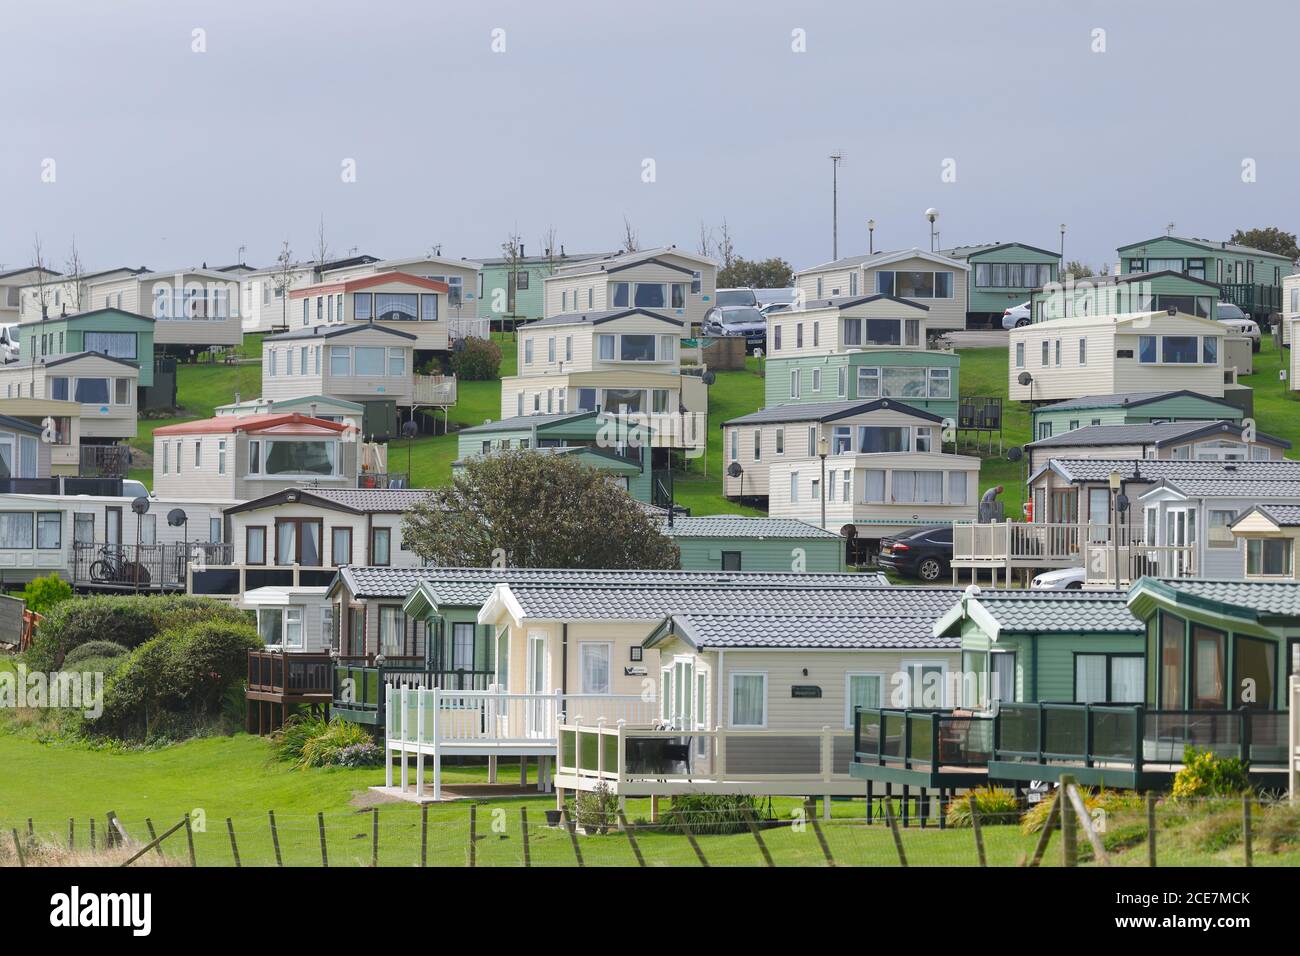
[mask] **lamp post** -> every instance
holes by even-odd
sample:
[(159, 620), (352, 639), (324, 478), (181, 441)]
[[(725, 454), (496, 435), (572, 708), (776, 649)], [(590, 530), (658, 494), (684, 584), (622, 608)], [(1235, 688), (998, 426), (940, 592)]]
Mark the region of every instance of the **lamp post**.
[(939, 212), (936, 208), (932, 207), (926, 210), (924, 215), (930, 224), (930, 251), (934, 252), (935, 250), (937, 235), (935, 228), (935, 224), (939, 216)]
[(869, 254), (874, 254), (874, 229), (876, 224), (874, 218), (868, 220), (867, 225), (869, 233)]
[(829, 442), (824, 433), (817, 440), (817, 453), (820, 460), (820, 467), (821, 471), (819, 484), (820, 498), (821, 524), (822, 530), (826, 530), (826, 504), (825, 467), (826, 459), (829, 453)]
[(1066, 223), (1061, 223), (1059, 227), (1060, 231), (1060, 257), (1062, 261), (1064, 265), (1064, 241), (1066, 230)]

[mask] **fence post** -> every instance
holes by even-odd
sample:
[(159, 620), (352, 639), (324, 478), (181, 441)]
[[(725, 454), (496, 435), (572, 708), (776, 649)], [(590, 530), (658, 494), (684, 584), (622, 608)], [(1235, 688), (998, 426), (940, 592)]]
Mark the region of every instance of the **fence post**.
[(1253, 863), (1252, 820), (1252, 804), (1251, 795), (1248, 791), (1243, 797), (1242, 811), (1243, 815), (1243, 845), (1245, 866), (1252, 867)]
[(521, 806), (520, 811), (522, 840), (523, 866), (527, 868), (531, 866), (528, 822), (527, 815), (527, 808)]
[(617, 816), (619, 824), (626, 834), (633, 853), (639, 867), (645, 867), (646, 864), (632, 829), (625, 817), (624, 811), (621, 808), (617, 810)]
[(987, 864), (985, 847), (983, 839), (977, 797), (972, 793), (968, 797), (973, 832), (977, 851), (978, 865), (985, 868)]
[(269, 823), (272, 840), (276, 866), (279, 867), (283, 866), (280, 845), (278, 837), (278, 830), (275, 817), (273, 810), (268, 810)]
[(323, 812), (318, 812), (318, 821), (319, 839), (322, 863), (323, 868), (328, 867), (325, 824), (324, 819)]
[(1157, 867), (1157, 838), (1156, 815), (1156, 798), (1153, 792), (1148, 791), (1146, 795), (1146, 810), (1148, 834), (1148, 866), (1153, 868)]
[(90, 849), (93, 853), (96, 848), (96, 841), (95, 820), (93, 816), (89, 820), (89, 839)]
[(196, 866), (196, 859), (194, 847), (192, 823), (189, 813), (185, 813), (182, 821), (186, 834), (188, 858), (191, 867)]
[(378, 807), (372, 807), (372, 843), (371, 864), (372, 868), (378, 866), (379, 826), (379, 812)]
[[(145, 822), (150, 841), (151, 843), (157, 839), (157, 836), (154, 825), (152, 823), (151, 818), (146, 817)], [(155, 846), (155, 850), (160, 857), (164, 855), (161, 846)]]
[(69, 818), (68, 825), (68, 847), (69, 851), (74, 850), (75, 824), (74, 818)]
[(184, 825), (188, 831), (189, 818), (188, 814), (149, 844), (141, 848), (131, 857), (120, 865), (126, 867), (143, 856), (151, 849), (156, 849), (161, 856), (161, 843)]
[(1059, 810), (1062, 832), (1062, 860), (1064, 867), (1077, 867), (1077, 841), (1076, 822), (1069, 803), (1068, 788), (1074, 785), (1075, 779), (1073, 775), (1063, 774), (1060, 778), (1057, 792), (1055, 797)]
[(424, 868), (427, 864), (428, 820), (428, 804), (421, 804), (421, 836), (420, 859), (420, 867)]
[(758, 846), (764, 862), (764, 866), (771, 867), (775, 865), (768, 849), (763, 840), (758, 826), (756, 817), (752, 809), (746, 807), (744, 814), (746, 821), (753, 836)]
[(891, 830), (900, 866), (907, 867), (908, 865), (897, 821), (892, 808), (892, 800), (887, 798), (884, 802), (886, 819)]
[(584, 864), (582, 853), (576, 835), (576, 825), (569, 815), (567, 806), (561, 810), (561, 822), (569, 836), (577, 865), (582, 868)]
[(468, 827), (468, 865), (471, 869), (476, 867), (476, 813), (477, 803), (471, 803), (469, 808)]
[(1032, 868), (1038, 867), (1049, 843), (1052, 830), (1059, 823), (1060, 803), (1054, 798), (1049, 806), (1049, 810), (1033, 854), (1028, 866)]
[(1067, 791), (1067, 795), (1076, 814), (1079, 829), (1082, 829), (1094, 852), (1097, 862), (1102, 866), (1109, 866), (1110, 862), (1103, 843), (1094, 826), (1078, 788), (1072, 784)]
[(17, 828), (13, 828), (11, 832), (16, 853), (19, 867), (25, 867), (25, 857), (18, 832)]
[(227, 817), (226, 821), (235, 869), (241, 867), (241, 862), (234, 828), (232, 818)]

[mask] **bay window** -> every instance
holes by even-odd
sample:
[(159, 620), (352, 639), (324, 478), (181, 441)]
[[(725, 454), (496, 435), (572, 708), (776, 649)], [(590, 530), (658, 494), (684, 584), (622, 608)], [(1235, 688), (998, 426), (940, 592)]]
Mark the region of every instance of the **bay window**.
[(334, 441), (292, 441), (267, 439), (264, 443), (265, 449), (262, 473), (268, 475), (303, 475), (332, 476), (337, 474), (336, 464), (339, 445)]
[(625, 282), (614, 282), (609, 285), (608, 295), (610, 304), (614, 307), (624, 308), (628, 306), (629, 302), (629, 283)]
[(641, 412), (643, 407), (643, 391), (639, 389), (622, 389), (608, 388), (604, 390), (605, 402), (604, 411), (616, 414), (621, 413), (628, 414)]
[(1163, 336), (1161, 340), (1161, 361), (1167, 364), (1173, 363), (1180, 364), (1195, 364), (1198, 360), (1197, 336)]
[(598, 356), (601, 361), (613, 361), (615, 358), (615, 336), (611, 334), (602, 334), (597, 336), (598, 352)]
[(76, 378), (74, 401), (84, 404), (107, 404), (109, 400), (109, 380), (105, 378)]
[(620, 338), (620, 360), (627, 362), (642, 362), (655, 361), (655, 336), (651, 334), (622, 334)]
[(842, 321), (842, 338), (844, 346), (860, 346), (862, 343), (862, 320), (854, 318), (847, 318)]
[(889, 319), (869, 319), (865, 319), (866, 344), (871, 345), (896, 346), (901, 344), (901, 324), (899, 320)]
[(660, 283), (638, 283), (634, 287), (634, 306), (641, 308), (664, 308), (666, 304), (665, 285)]
[(861, 454), (874, 454), (906, 452), (910, 450), (911, 429), (907, 426), (864, 426), (857, 427), (857, 451)]
[(386, 350), (382, 347), (357, 346), (355, 350), (354, 361), (354, 372), (357, 377), (382, 377), (385, 371), (386, 359)]
[[(416, 321), (419, 315), (418, 304), (419, 295), (413, 293), (375, 292), (375, 320), (380, 321)], [(436, 305), (434, 317), (436, 320)]]
[(925, 471), (899, 470), (892, 473), (892, 499), (893, 503), (918, 504), (941, 504), (943, 500), (943, 471)]
[(350, 376), (352, 372), (352, 351), (350, 346), (330, 346), (330, 375), (335, 376)]

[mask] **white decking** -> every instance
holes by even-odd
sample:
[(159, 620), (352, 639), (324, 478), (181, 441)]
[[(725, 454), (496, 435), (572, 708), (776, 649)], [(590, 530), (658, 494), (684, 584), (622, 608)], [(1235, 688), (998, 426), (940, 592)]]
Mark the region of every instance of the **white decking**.
[(619, 797), (655, 797), (694, 793), (743, 794), (771, 796), (861, 796), (864, 784), (848, 774), (852, 760), (853, 730), (816, 730), (673, 730), (618, 721), (564, 723), (559, 729), (560, 745), (554, 782), (559, 801), (566, 790), (592, 791), (602, 784)]
[[(494, 770), (496, 757), (536, 758), (538, 762), (538, 789), (550, 789), (550, 761), (558, 752), (558, 728), (569, 719), (650, 722), (658, 709), (654, 697), (584, 694), (510, 694), (494, 688), (486, 691), (455, 691), (394, 686), (386, 687), (385, 786), (377, 789), (395, 796), (413, 796), (417, 800), (441, 800), (441, 759), (446, 756), (489, 756)], [(425, 794), (425, 760), (433, 760), (432, 794)], [(415, 758), (415, 777), (413, 791), (409, 777), (411, 755)], [(400, 772), (398, 784), (394, 783), (393, 759), (398, 761)]]

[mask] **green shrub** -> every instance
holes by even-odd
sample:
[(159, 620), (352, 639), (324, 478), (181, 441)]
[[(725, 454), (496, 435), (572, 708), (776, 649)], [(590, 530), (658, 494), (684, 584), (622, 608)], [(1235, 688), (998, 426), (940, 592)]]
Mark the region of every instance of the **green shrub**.
[(967, 794), (956, 798), (948, 805), (946, 816), (946, 825), (950, 827), (972, 827), (969, 796), (975, 796), (980, 818), (981, 825), (992, 825), (1016, 823), (1019, 818), (1019, 804), (1013, 791), (1003, 788), (988, 786), (974, 789)]
[(108, 640), (130, 649), (136, 648), (166, 630), (210, 620), (243, 623), (250, 619), (247, 613), (215, 599), (185, 595), (151, 596), (95, 596), (73, 601), (64, 601), (54, 606), (36, 631), (32, 645), (26, 653), (26, 663), (34, 670), (52, 671), (59, 668), (65, 655), (78, 646), (93, 641)]
[(347, 766), (364, 766), (382, 762), (382, 753), (368, 732), (361, 726), (338, 717), (328, 719), (307, 715), (295, 715), (272, 737), (272, 752), (277, 759), (294, 764), (297, 769), (338, 765)]
[(600, 782), (593, 791), (579, 791), (575, 797), (575, 820), (587, 833), (604, 833), (617, 825), (618, 798), (605, 782)]
[(89, 732), (124, 739), (173, 739), (203, 732), (221, 721), (230, 688), (246, 676), (247, 652), (264, 646), (255, 629), (247, 623), (213, 619), (172, 628), (136, 647), (106, 682), (103, 714), (86, 725)]
[(686, 794), (673, 797), (665, 819), (668, 827), (685, 825), (693, 834), (729, 834), (748, 831), (748, 819), (760, 819), (764, 814), (759, 798), (747, 795), (711, 794)]
[(500, 347), (493, 340), (473, 337), (469, 337), (464, 340), (464, 347), (452, 353), (451, 366), (458, 379), (466, 381), (482, 381), (499, 379), (502, 355)]
[(1250, 787), (1246, 766), (1237, 757), (1221, 757), (1208, 750), (1200, 750), (1188, 744), (1184, 749), (1183, 766), (1175, 775), (1172, 793), (1175, 798), (1187, 798), (1240, 795)]
[[(1085, 807), (1090, 814), (1097, 810), (1102, 810), (1108, 815), (1127, 811), (1136, 812), (1144, 806), (1143, 798), (1136, 793), (1105, 790), (1095, 790), (1081, 786), (1080, 791)], [(1034, 806), (1021, 817), (1021, 830), (1025, 835), (1040, 832), (1048, 817), (1052, 806), (1062, 791), (1058, 789)]]
[(130, 650), (121, 644), (107, 640), (98, 640), (79, 645), (66, 654), (61, 665), (65, 669), (90, 659), (103, 659), (114, 658), (128, 654)]
[(72, 598), (73, 592), (70, 584), (62, 580), (56, 572), (44, 577), (39, 577), (27, 583), (21, 595), (28, 609), (43, 615), (47, 614), (57, 605)]

